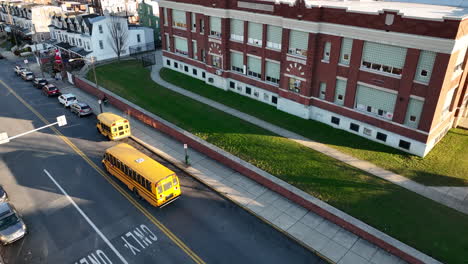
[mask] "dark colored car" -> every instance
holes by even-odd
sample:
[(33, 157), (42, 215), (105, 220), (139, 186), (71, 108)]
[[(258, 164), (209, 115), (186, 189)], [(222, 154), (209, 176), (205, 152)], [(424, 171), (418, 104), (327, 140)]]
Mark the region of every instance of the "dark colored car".
[(43, 86), (48, 84), (48, 81), (46, 79), (42, 78), (35, 78), (32, 83), (33, 83), (33, 86), (39, 89), (42, 89)]
[(45, 95), (49, 97), (50, 96), (57, 96), (61, 94), (60, 91), (55, 85), (51, 84), (48, 84), (43, 86), (42, 90), (44, 94)]
[(12, 243), (24, 237), (27, 231), (26, 226), (22, 219), (20, 215), (16, 210), (11, 204), (7, 202), (2, 202), (4, 203), (0, 203), (0, 242), (4, 245)]
[(0, 203), (3, 202), (9, 201), (8, 200), (8, 196), (6, 192), (3, 188), (4, 187), (0, 185)]
[(92, 114), (92, 108), (87, 104), (83, 102), (78, 102), (70, 105), (70, 109), (72, 113), (76, 113), (79, 117)]
[(4, 59), (4, 56), (0, 54), (0, 59)]

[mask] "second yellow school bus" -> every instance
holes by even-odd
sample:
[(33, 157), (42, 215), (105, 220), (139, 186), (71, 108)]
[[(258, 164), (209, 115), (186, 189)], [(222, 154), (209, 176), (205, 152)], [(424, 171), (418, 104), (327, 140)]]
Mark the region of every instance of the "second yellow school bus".
[(116, 177), (126, 185), (129, 189), (133, 191), (136, 196), (144, 199), (154, 206), (161, 207), (170, 203), (180, 197), (181, 192), (179, 180), (175, 173), (169, 169), (126, 143), (122, 143), (107, 149), (102, 162), (108, 172)]
[(98, 122), (96, 126), (98, 131), (105, 136), (109, 138), (109, 140), (116, 140), (128, 137), (131, 135), (129, 120), (115, 114), (109, 112), (105, 112), (100, 114), (97, 116)]

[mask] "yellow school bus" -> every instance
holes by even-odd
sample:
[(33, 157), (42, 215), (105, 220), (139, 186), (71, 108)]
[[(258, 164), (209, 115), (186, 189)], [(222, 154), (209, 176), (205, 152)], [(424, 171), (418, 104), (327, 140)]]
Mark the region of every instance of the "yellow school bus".
[(124, 118), (112, 113), (106, 112), (107, 113), (102, 113), (97, 116), (98, 122), (96, 126), (98, 131), (103, 135), (109, 138), (109, 140), (116, 140), (128, 137), (131, 135), (130, 126), (129, 121)]
[(133, 191), (136, 197), (144, 199), (154, 206), (161, 207), (166, 205), (177, 199), (181, 194), (180, 184), (178, 178), (174, 172), (126, 143), (122, 143), (107, 149), (102, 162), (108, 172), (116, 177), (126, 185), (129, 189)]

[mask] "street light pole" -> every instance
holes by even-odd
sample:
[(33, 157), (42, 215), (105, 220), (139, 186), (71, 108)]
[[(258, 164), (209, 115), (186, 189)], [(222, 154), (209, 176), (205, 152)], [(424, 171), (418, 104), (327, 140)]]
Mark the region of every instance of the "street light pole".
[[(96, 59), (93, 55), (90, 60), (83, 58), (70, 59), (69, 62), (75, 61), (78, 60), (87, 61), (91, 63), (94, 77), (95, 81), (95, 87), (98, 92), (98, 97), (99, 95), (99, 88), (98, 84), (96, 71), (95, 67), (95, 63)], [(98, 101), (101, 113), (103, 112), (102, 105), (102, 100), (99, 99)]]

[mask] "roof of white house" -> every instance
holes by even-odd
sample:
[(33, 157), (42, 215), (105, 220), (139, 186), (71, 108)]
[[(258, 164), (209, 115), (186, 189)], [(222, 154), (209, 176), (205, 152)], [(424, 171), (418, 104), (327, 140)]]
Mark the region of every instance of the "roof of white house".
[[(395, 11), (404, 16), (405, 17), (410, 17), (427, 19), (440, 20), (447, 18), (460, 20), (468, 17), (468, 0), (387, 0), (383, 1), (365, 0), (355, 0), (351, 1), (335, 0), (303, 0), (308, 7), (322, 7), (341, 8), (346, 9), (350, 12), (377, 14), (386, 11)], [(301, 0), (270, 0), (271, 2), (280, 3), (287, 3), (291, 5)]]

